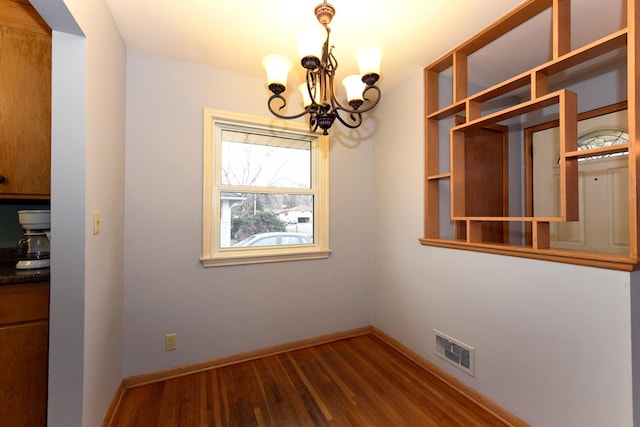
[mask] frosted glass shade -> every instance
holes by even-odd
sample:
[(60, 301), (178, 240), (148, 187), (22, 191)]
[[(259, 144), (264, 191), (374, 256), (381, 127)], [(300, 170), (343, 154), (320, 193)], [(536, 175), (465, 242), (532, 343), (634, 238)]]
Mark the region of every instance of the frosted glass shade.
[(381, 46), (372, 44), (364, 46), (357, 51), (356, 56), (360, 71), (360, 75), (364, 76), (368, 74), (375, 74), (380, 75), (380, 66), (383, 50)]
[(363, 92), (365, 88), (365, 85), (362, 81), (360, 75), (352, 75), (345, 77), (342, 81), (347, 93), (347, 101), (358, 100), (363, 100)]
[(323, 29), (317, 26), (308, 26), (302, 28), (297, 32), (296, 37), (300, 58), (311, 56), (317, 58), (322, 58), (322, 52), (325, 36)]
[(267, 73), (267, 81), (268, 85), (275, 84), (279, 84), (286, 86), (288, 74), (291, 67), (291, 61), (286, 57), (279, 55), (268, 55), (263, 60), (263, 65)]
[[(305, 108), (312, 104), (311, 97), (308, 90), (307, 83), (303, 83), (299, 85), (299, 90), (302, 96), (303, 100), (303, 104)], [(319, 105), (319, 94), (315, 94), (316, 101)]]

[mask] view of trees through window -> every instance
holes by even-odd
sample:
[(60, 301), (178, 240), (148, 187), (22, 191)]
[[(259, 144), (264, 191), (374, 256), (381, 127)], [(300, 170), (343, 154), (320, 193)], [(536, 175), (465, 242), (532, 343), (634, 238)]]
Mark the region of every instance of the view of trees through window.
[[(271, 246), (276, 245), (313, 243), (313, 195), (308, 194), (311, 188), (311, 141), (225, 129), (222, 133), (221, 156), (221, 186), (225, 190), (220, 193), (221, 223), (221, 247), (246, 246)], [(278, 233), (293, 233), (280, 238)], [(261, 236), (264, 232), (270, 235)]]

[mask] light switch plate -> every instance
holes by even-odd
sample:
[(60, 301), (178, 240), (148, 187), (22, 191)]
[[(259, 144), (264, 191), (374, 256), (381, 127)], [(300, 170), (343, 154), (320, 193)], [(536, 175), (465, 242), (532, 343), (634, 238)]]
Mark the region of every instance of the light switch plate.
[(94, 211), (93, 214), (93, 234), (96, 235), (100, 233), (100, 223), (101, 221), (100, 216), (100, 212), (98, 211)]

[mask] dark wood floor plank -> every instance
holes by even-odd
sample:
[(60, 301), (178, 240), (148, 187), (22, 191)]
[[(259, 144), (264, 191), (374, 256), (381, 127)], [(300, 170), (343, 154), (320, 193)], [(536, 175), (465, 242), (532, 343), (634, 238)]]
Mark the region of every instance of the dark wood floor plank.
[(371, 363), (380, 367), (382, 376), (388, 379), (389, 387), (394, 393), (393, 399), (400, 395), (407, 395), (406, 402), (407, 409), (417, 417), (422, 412), (428, 412), (441, 426), (503, 426), (504, 424), (495, 420), (493, 416), (483, 417), (484, 413), (464, 396), (451, 390), (449, 386), (414, 363), (393, 353), (395, 350), (389, 347), (385, 349), (386, 344), (382, 342), (374, 342), (378, 339), (372, 336), (367, 339), (355, 342), (346, 350), (357, 352), (360, 358), (367, 360)]
[[(403, 419), (402, 414), (395, 406), (385, 409), (386, 399), (381, 394), (376, 384), (371, 383), (372, 374), (365, 369), (365, 367), (351, 364), (344, 356), (340, 345), (336, 347), (330, 346), (321, 346), (316, 349), (315, 355), (325, 360), (325, 364), (332, 366), (335, 375), (349, 379), (350, 389), (355, 395), (342, 404), (345, 405), (351, 402), (346, 408), (346, 413), (352, 413), (357, 411), (360, 415), (360, 420), (369, 425), (374, 422), (383, 423), (387, 425), (398, 425)], [(339, 399), (333, 399), (332, 404), (337, 406), (341, 403)], [(335, 398), (337, 394), (331, 395)]]
[[(381, 366), (390, 369), (389, 373), (401, 371), (405, 373), (407, 382), (403, 387), (408, 387), (409, 396), (424, 395), (430, 403), (435, 403), (446, 413), (440, 417), (446, 419), (453, 418), (458, 424), (453, 425), (472, 426), (505, 426), (506, 424), (491, 414), (483, 410), (481, 406), (469, 400), (468, 397), (459, 392), (452, 390), (450, 386), (439, 378), (432, 374), (413, 362), (405, 358), (398, 352), (371, 334), (368, 340), (360, 340), (354, 343), (356, 347), (365, 345), (371, 342), (372, 344), (365, 347), (361, 354), (367, 357), (375, 357), (379, 359)], [(443, 425), (447, 424), (442, 420)], [(389, 378), (393, 380), (394, 376)]]
[(256, 407), (260, 407), (261, 397), (257, 391), (257, 384), (252, 366), (252, 361), (222, 368), (220, 378), (226, 389), (230, 413), (228, 419), (231, 426), (256, 426), (257, 424), (254, 411)]
[[(400, 396), (389, 381), (389, 378), (381, 373), (381, 367), (361, 357), (352, 347), (351, 342), (343, 342), (333, 347), (334, 351), (329, 351), (324, 354), (338, 370), (339, 375), (348, 378), (354, 389), (358, 389), (357, 402), (358, 406), (368, 417), (366, 422), (398, 426), (406, 425), (408, 418), (419, 425), (429, 425), (430, 419), (425, 412), (420, 412), (416, 418), (408, 412), (409, 396)], [(393, 372), (387, 375), (391, 376), (397, 375)]]
[(256, 374), (260, 376), (264, 389), (264, 394), (269, 417), (268, 420), (269, 425), (288, 426), (313, 425), (313, 421), (307, 411), (303, 400), (297, 392), (292, 381), (278, 356), (273, 357), (263, 358), (254, 365)]
[(304, 426), (376, 426), (498, 427), (506, 424), (437, 377), (424, 369), (375, 336), (370, 334), (230, 365), (126, 390), (111, 425), (116, 427), (237, 426), (295, 427)]

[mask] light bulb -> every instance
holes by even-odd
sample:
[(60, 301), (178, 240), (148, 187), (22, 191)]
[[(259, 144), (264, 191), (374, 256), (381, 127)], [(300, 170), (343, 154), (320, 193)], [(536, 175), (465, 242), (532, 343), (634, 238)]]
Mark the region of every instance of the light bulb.
[(322, 56), (322, 52), (325, 36), (323, 29), (317, 26), (308, 26), (302, 28), (297, 32), (296, 36), (300, 58), (313, 57), (320, 59)]
[(353, 100), (363, 100), (363, 92), (365, 88), (365, 85), (362, 81), (360, 75), (349, 75), (342, 80), (342, 84), (343, 84), (346, 90), (347, 94), (347, 99), (349, 102)]
[(291, 67), (291, 61), (286, 57), (279, 55), (268, 55), (263, 60), (263, 66), (265, 67), (267, 74), (267, 81), (268, 85), (277, 84), (284, 86), (286, 86), (288, 74)]
[[(310, 95), (307, 83), (303, 83), (299, 85), (299, 90), (302, 96), (303, 100), (303, 104), (305, 108), (312, 104), (311, 95)], [(319, 104), (319, 94), (315, 90), (314, 97), (315, 99), (317, 104)], [(311, 88), (312, 92), (314, 92), (314, 88)]]
[(358, 50), (356, 56), (360, 71), (360, 75), (363, 77), (370, 74), (380, 75), (380, 66), (383, 50), (381, 46), (376, 44), (370, 44), (365, 46), (364, 46)]

